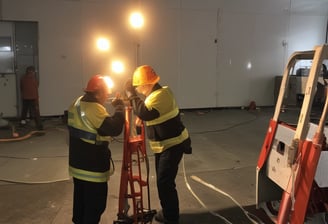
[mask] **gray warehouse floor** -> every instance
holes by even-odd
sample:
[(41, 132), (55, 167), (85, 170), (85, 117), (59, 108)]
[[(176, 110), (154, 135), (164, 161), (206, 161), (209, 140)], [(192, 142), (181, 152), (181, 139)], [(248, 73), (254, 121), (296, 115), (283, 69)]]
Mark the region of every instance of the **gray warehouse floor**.
[[(264, 223), (272, 223), (264, 214), (262, 210), (255, 209), (255, 170), (258, 158), (268, 126), (269, 120), (273, 114), (273, 108), (264, 108), (253, 111), (234, 109), (200, 110), (188, 110), (183, 112), (183, 120), (190, 133), (192, 139), (193, 155), (185, 155), (180, 167), (179, 173), (176, 181), (180, 199), (181, 219), (182, 224), (216, 224), (230, 223), (239, 224), (254, 223), (246, 215), (255, 216)], [(49, 118), (44, 121), (46, 135), (40, 136), (34, 136), (25, 140), (13, 142), (0, 142), (0, 224), (66, 224), (71, 223), (72, 205), (72, 182), (67, 172), (68, 149), (67, 142), (67, 130), (61, 118)], [(122, 162), (123, 137), (119, 136), (111, 145), (112, 152), (116, 167), (116, 171), (109, 183), (109, 191), (107, 208), (101, 220), (101, 224), (111, 224), (117, 217), (120, 170)], [(153, 209), (160, 210), (156, 190), (154, 172), (154, 156), (148, 151), (150, 163), (150, 191), (151, 205)], [(4, 137), (7, 130), (0, 130)], [(319, 219), (314, 223), (325, 223)]]

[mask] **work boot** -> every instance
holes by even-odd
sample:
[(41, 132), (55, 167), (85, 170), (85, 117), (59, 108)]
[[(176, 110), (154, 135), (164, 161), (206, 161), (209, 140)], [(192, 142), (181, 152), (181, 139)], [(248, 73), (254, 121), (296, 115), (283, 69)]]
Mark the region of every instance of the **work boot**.
[(179, 224), (179, 221), (177, 220), (167, 220), (164, 216), (162, 210), (159, 211), (159, 213), (158, 211), (154, 217), (156, 221), (164, 224)]
[(164, 223), (165, 219), (162, 211), (163, 210), (158, 211), (154, 217), (156, 221), (163, 223)]
[(165, 221), (164, 224), (179, 224), (179, 221)]

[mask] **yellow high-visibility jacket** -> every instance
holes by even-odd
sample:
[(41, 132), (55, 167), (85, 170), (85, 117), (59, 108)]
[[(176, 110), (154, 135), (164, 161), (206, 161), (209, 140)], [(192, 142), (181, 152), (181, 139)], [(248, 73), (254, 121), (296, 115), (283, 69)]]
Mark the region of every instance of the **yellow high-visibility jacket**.
[(181, 120), (180, 115), (179, 109), (177, 105), (173, 93), (167, 86), (161, 87), (158, 83), (154, 88), (152, 92), (148, 95), (143, 103), (139, 97), (135, 96), (132, 97), (131, 100), (135, 101), (134, 105), (134, 110), (137, 116), (139, 116), (142, 120), (146, 121), (147, 134), (149, 141), (150, 147), (154, 153), (160, 153), (167, 149), (172, 147), (183, 143), (184, 148), (186, 153), (191, 153), (191, 141), (187, 130)]
[(110, 116), (103, 105), (96, 102), (84, 102), (80, 96), (71, 106), (68, 111), (68, 127), (70, 135), (69, 144), (69, 174), (75, 178), (92, 182), (106, 182), (109, 178), (109, 174), (111, 154), (109, 148), (108, 148), (110, 137), (118, 135), (122, 132), (124, 121), (124, 111), (116, 111), (114, 115)]

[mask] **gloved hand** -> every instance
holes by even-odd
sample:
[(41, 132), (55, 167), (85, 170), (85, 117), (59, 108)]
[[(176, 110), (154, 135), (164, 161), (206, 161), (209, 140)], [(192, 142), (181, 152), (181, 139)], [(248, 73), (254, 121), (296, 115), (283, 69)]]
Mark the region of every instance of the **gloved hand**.
[(128, 98), (132, 97), (130, 96), (135, 96), (137, 95), (135, 87), (132, 85), (132, 81), (130, 78), (125, 84), (124, 89)]
[(120, 95), (118, 92), (116, 95), (116, 98), (113, 99), (112, 103), (111, 103), (113, 107), (114, 107), (116, 112), (123, 112), (125, 108), (125, 106), (123, 101), (120, 97)]
[(112, 103), (112, 106), (116, 108), (116, 107), (120, 106), (124, 106), (124, 103), (122, 99), (116, 98), (112, 101), (111, 105)]

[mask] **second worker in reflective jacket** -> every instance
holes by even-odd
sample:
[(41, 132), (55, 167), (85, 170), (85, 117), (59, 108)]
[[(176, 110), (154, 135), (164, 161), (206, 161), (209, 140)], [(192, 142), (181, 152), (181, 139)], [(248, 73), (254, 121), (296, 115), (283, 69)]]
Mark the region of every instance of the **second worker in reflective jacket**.
[(98, 224), (106, 207), (108, 186), (107, 181), (109, 180), (111, 155), (109, 148), (109, 144), (110, 136), (117, 136), (121, 134), (125, 120), (124, 115), (124, 104), (122, 100), (116, 98), (112, 103), (116, 111), (111, 117), (104, 106), (111, 92), (107, 77), (99, 75), (94, 75), (89, 81), (85, 90), (85, 94), (73, 102), (68, 111), (69, 145), (69, 172), (73, 179), (74, 186), (73, 203), (73, 216), (72, 221), (76, 224)]
[[(187, 130), (181, 120), (179, 109), (173, 94), (169, 87), (158, 84), (160, 78), (150, 65), (144, 65), (137, 68), (133, 75), (132, 81), (128, 81), (125, 86), (126, 93), (133, 107), (134, 112), (141, 120), (145, 121), (150, 147), (155, 154), (155, 164), (158, 193), (162, 210), (155, 215), (155, 219), (161, 223), (170, 224), (179, 224), (179, 201), (175, 181), (178, 171), (178, 167), (184, 153), (190, 154), (192, 150), (191, 147), (191, 141)], [(142, 100), (137, 93), (144, 95), (146, 98)]]

